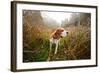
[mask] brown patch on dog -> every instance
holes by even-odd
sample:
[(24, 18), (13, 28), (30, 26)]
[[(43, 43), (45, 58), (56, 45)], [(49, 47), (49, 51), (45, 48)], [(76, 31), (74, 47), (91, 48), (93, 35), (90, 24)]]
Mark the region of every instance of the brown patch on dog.
[(61, 37), (61, 33), (65, 30), (61, 28), (57, 28), (59, 29), (56, 29), (52, 35), (50, 36), (54, 38), (52, 39), (60, 39)]

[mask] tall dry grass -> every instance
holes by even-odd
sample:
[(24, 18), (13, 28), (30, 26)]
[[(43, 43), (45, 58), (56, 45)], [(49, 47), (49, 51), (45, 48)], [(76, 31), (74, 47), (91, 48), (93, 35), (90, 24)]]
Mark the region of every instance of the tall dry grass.
[(60, 44), (58, 48), (58, 51), (56, 55), (54, 53), (55, 47), (55, 43), (53, 46), (51, 54), (49, 51), (49, 39), (50, 35), (52, 32), (52, 30), (42, 25), (43, 26), (39, 25), (34, 25), (36, 26), (32, 25), (32, 26), (28, 24), (24, 24), (23, 35), (23, 44), (24, 42), (23, 47), (24, 45), (23, 54), (23, 62), (32, 62), (43, 61), (47, 61), (48, 57), (50, 57), (50, 61), (68, 60), (75, 60), (86, 59), (90, 59), (91, 57), (91, 38), (90, 31), (91, 31), (89, 27), (84, 26), (80, 26), (74, 27), (76, 26), (67, 27), (65, 28), (69, 33), (67, 37), (61, 39)]
[(91, 52), (90, 54), (91, 48), (91, 36), (90, 31), (91, 31), (89, 27), (83, 26), (80, 26), (76, 27), (70, 27), (68, 28), (70, 32), (68, 38), (67, 36), (64, 42), (64, 43), (66, 46), (65, 45), (66, 50), (65, 50), (67, 54), (68, 57), (66, 58), (70, 60), (71, 59), (76, 59), (74, 60), (81, 59), (90, 59), (91, 55), (90, 56)]

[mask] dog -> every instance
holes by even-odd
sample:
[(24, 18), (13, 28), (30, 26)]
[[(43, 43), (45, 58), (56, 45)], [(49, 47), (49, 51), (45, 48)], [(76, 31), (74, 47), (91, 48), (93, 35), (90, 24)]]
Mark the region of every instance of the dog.
[(63, 28), (57, 28), (51, 35), (49, 40), (50, 42), (50, 52), (52, 48), (53, 43), (54, 44), (56, 45), (55, 50), (55, 52), (53, 53), (57, 54), (57, 51), (60, 39), (67, 36), (68, 34), (68, 32)]

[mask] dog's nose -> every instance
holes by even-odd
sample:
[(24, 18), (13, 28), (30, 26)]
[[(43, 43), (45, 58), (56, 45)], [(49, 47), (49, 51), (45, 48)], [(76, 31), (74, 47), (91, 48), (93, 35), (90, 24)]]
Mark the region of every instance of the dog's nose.
[(65, 33), (68, 34), (68, 32)]

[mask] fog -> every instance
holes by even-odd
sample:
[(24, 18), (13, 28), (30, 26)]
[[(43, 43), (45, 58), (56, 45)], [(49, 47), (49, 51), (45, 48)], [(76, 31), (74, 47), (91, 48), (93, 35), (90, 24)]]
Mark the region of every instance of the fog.
[(68, 19), (69, 20), (71, 16), (72, 13), (62, 12), (48, 12), (42, 11), (41, 14), (43, 18), (48, 18), (48, 17), (54, 20), (58, 23), (60, 23), (57, 25), (61, 25), (62, 21), (65, 21), (63, 20)]

